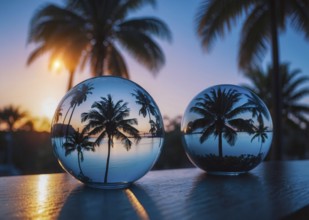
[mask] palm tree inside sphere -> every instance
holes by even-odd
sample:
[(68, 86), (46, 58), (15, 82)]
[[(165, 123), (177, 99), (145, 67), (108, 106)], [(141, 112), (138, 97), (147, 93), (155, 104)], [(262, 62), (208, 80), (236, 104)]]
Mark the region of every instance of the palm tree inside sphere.
[(240, 101), (242, 94), (233, 89), (217, 88), (219, 89), (212, 89), (209, 93), (205, 93), (202, 97), (197, 98), (195, 105), (190, 108), (190, 112), (193, 112), (197, 114), (202, 117), (195, 120), (191, 123), (190, 128), (190, 132), (201, 130), (200, 143), (202, 143), (207, 140), (211, 136), (218, 137), (218, 145), (219, 157), (222, 158), (223, 156), (222, 141), (223, 137), (232, 147), (235, 143), (237, 138), (237, 131), (242, 131), (246, 132), (250, 134), (253, 133), (253, 125), (250, 119), (237, 118), (238, 115), (245, 112), (249, 112), (250, 108), (248, 107), (247, 103), (239, 105), (238, 102)]
[(84, 174), (80, 163), (84, 161), (84, 155), (83, 151), (95, 151), (95, 147), (94, 143), (89, 140), (90, 137), (83, 132), (79, 132), (78, 130), (70, 134), (67, 139), (63, 146), (65, 150), (65, 156), (69, 156), (72, 152), (77, 151), (78, 157), (78, 161), (79, 173), (78, 177), (81, 181), (85, 181), (87, 182), (91, 180), (86, 176)]
[[(80, 105), (87, 100), (88, 95), (92, 94), (92, 91), (94, 88), (92, 84), (88, 83), (89, 84), (83, 84), (78, 87), (72, 91), (72, 96), (70, 104), (70, 106), (67, 111), (66, 116), (67, 114), (72, 107), (70, 118), (69, 116), (69, 119), (66, 128), (66, 132), (65, 134), (67, 138), (68, 134), (69, 128), (74, 111), (76, 107)], [(65, 122), (65, 117), (64, 120)]]
[[(148, 114), (150, 128), (149, 131), (152, 134), (152, 138), (156, 133), (160, 133), (159, 128), (160, 130), (160, 126), (158, 126), (160, 123), (160, 117), (158, 116), (154, 102), (152, 101), (149, 95), (138, 89), (137, 90), (136, 88), (135, 93), (131, 93), (132, 95), (136, 100), (136, 104), (140, 105), (141, 107), (139, 111), (139, 115), (143, 115), (144, 119)], [(154, 118), (151, 118), (151, 116), (154, 116)]]
[(89, 112), (82, 113), (81, 118), (81, 122), (87, 122), (83, 130), (91, 136), (95, 136), (96, 138), (94, 144), (99, 146), (103, 140), (103, 139), (107, 138), (108, 152), (106, 161), (106, 165), (104, 179), (104, 184), (108, 183), (108, 175), (110, 159), (111, 149), (114, 145), (114, 140), (119, 139), (128, 152), (131, 148), (132, 144), (131, 137), (137, 144), (141, 138), (138, 130), (133, 126), (138, 124), (137, 118), (128, 118), (130, 114), (130, 109), (126, 106), (129, 104), (120, 100), (115, 102), (110, 94), (108, 94), (107, 97), (101, 97), (101, 100), (93, 103)]

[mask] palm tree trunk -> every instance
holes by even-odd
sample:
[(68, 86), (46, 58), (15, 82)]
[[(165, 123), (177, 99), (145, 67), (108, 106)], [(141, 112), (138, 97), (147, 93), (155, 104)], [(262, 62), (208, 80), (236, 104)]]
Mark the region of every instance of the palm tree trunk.
[(110, 157), (111, 145), (112, 137), (110, 136), (108, 136), (108, 152), (106, 164), (106, 167), (104, 179), (104, 183), (107, 183), (108, 172), (109, 168), (109, 163)]
[(64, 117), (62, 125), (66, 124), (65, 123), (66, 118), (71, 108), (72, 107), (69, 107)]
[[(151, 120), (150, 111), (151, 110), (147, 109), (149, 119), (150, 129), (151, 130), (152, 129)], [(151, 132), (152, 138), (154, 136), (152, 132)]]
[(259, 155), (261, 152), (263, 142), (261, 141), (260, 149), (259, 150)]
[(274, 127), (273, 158), (277, 160), (281, 160), (282, 152), (282, 125), (281, 127), (282, 121), (282, 109), (281, 78), (279, 70), (279, 54), (278, 37), (277, 28), (278, 30), (277, 21), (277, 0), (270, 0), (271, 20), (271, 27), (272, 49), (273, 74), (272, 81), (273, 93), (272, 100), (273, 98), (274, 107), (273, 111)]
[(78, 151), (78, 164), (81, 176), (84, 177), (83, 171), (82, 170), (80, 160), (81, 162), (80, 156), (81, 158), (81, 152)]
[(73, 82), (74, 74), (75, 70), (69, 70), (69, 78), (67, 90), (68, 92), (73, 86)]
[(149, 124), (151, 120), (150, 111), (151, 110), (147, 109), (149, 120)]
[(13, 148), (12, 150), (13, 146), (13, 131), (11, 130), (7, 132), (5, 137), (7, 144), (6, 142), (6, 147), (7, 153), (6, 151), (7, 155), (6, 162), (10, 167), (12, 164), (12, 158), (13, 152), (12, 154)]
[(63, 120), (63, 125), (65, 122), (65, 120), (69, 111), (71, 108), (72, 107), (68, 108), (68, 109)]
[(221, 159), (223, 157), (222, 142), (222, 132), (219, 132), (218, 142), (219, 156)]
[(77, 105), (78, 104), (74, 104), (74, 106), (71, 113), (68, 123), (66, 129), (66, 139), (68, 135), (69, 126), (72, 118), (72, 116)]
[[(96, 52), (99, 53), (96, 56), (97, 61), (96, 59), (94, 74), (97, 76), (101, 76), (104, 75), (104, 68), (105, 52), (105, 46), (103, 45), (98, 45), (97, 43), (96, 47), (98, 47), (98, 51), (100, 47), (101, 50)], [(99, 42), (104, 42), (104, 40), (99, 40)]]

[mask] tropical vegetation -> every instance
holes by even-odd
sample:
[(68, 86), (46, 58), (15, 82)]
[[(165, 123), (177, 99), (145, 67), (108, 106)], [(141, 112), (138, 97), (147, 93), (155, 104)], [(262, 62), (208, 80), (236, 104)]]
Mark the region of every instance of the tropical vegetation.
[[(4, 107), (2, 108), (4, 109), (0, 109), (0, 122), (6, 126), (6, 129), (11, 132), (13, 132), (16, 128), (17, 130), (18, 123), (20, 122), (28, 116), (28, 114), (26, 111), (22, 111), (18, 106), (9, 105)], [(20, 124), (19, 126), (21, 126)]]
[[(309, 81), (309, 77), (301, 72), (299, 69), (291, 69), (289, 63), (284, 63), (280, 65), (281, 80), (282, 90), (282, 102), (283, 124), (285, 126), (292, 126), (301, 129), (309, 122), (308, 113), (309, 115), (309, 105), (305, 103), (304, 98), (309, 96), (309, 90), (305, 84)], [(265, 70), (259, 67), (253, 68), (245, 72), (245, 76), (250, 80), (250, 84), (244, 84), (244, 86), (248, 88), (254, 92), (263, 99), (266, 104), (272, 112), (274, 106), (269, 92), (272, 86), (271, 81), (273, 70), (272, 66), (267, 66), (269, 67)]]
[(281, 160), (281, 91), (279, 65), (278, 31), (282, 32), (286, 30), (287, 26), (291, 26), (298, 31), (303, 32), (306, 39), (309, 39), (309, 14), (307, 13), (309, 5), (309, 0), (302, 0), (298, 1), (288, 0), (263, 0), (259, 1), (251, 0), (231, 1), (209, 0), (203, 0), (198, 10), (196, 19), (197, 27), (197, 32), (201, 40), (203, 48), (209, 51), (213, 45), (217, 37), (223, 37), (227, 32), (233, 30), (231, 25), (244, 19), (241, 32), (238, 55), (238, 61), (239, 67), (243, 70), (257, 65), (263, 59), (268, 47), (271, 46), (272, 50), (272, 65), (274, 69), (272, 76), (273, 89), (268, 91), (273, 91), (272, 96), (274, 105), (273, 114), (275, 129), (275, 135), (274, 142), (276, 149), (276, 158)]
[(154, 41), (154, 36), (170, 42), (171, 38), (170, 30), (164, 22), (154, 17), (145, 17), (135, 18), (131, 16), (131, 13), (147, 5), (155, 6), (155, 0), (66, 0), (64, 5), (60, 6), (53, 4), (48, 4), (36, 11), (31, 20), (28, 39), (28, 43), (35, 43), (37, 46), (29, 56), (27, 63), (30, 64), (48, 51), (50, 55), (50, 62), (59, 57), (64, 63), (70, 74), (68, 89), (72, 88), (74, 73), (79, 66), (82, 70), (87, 63), (90, 65), (92, 76), (98, 76), (109, 74), (129, 78), (129, 74), (126, 62), (122, 53), (122, 49), (126, 50), (141, 64), (154, 73), (156, 73), (163, 65), (165, 61), (164, 53), (158, 44)]

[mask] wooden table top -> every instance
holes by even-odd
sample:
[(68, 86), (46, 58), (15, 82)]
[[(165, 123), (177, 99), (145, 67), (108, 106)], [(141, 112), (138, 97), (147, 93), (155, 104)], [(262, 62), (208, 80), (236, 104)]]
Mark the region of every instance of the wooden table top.
[(0, 177), (0, 219), (128, 219), (253, 219), (279, 219), (283, 218), (290, 219), (309, 219), (309, 161), (290, 161), (286, 162), (265, 162), (246, 175), (229, 177), (219, 176), (208, 176), (202, 171), (198, 169), (187, 169), (156, 171), (152, 171), (134, 184), (131, 188), (123, 190), (103, 190), (87, 188), (67, 174), (55, 174), (9, 177)]

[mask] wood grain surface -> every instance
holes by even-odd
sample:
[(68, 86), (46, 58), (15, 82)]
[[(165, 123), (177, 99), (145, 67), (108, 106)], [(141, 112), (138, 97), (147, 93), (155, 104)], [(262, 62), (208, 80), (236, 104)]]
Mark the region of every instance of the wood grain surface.
[(208, 176), (202, 171), (198, 169), (188, 169), (157, 171), (152, 171), (134, 184), (131, 188), (123, 190), (103, 190), (87, 188), (67, 174), (56, 174), (10, 177), (0, 177), (0, 219), (178, 219), (283, 219), (309, 219), (308, 213), (309, 201), (309, 161), (290, 161), (288, 162), (265, 162), (246, 175), (229, 177), (217, 176)]

